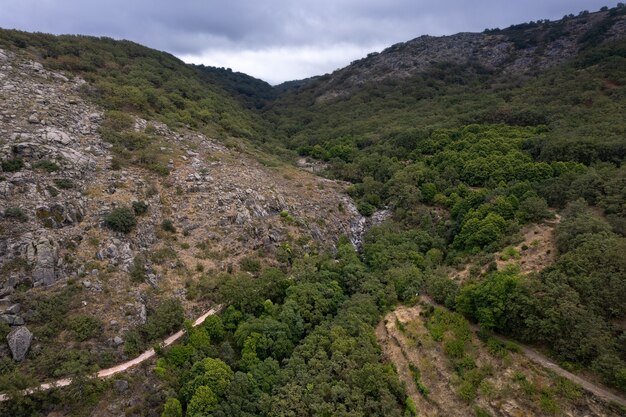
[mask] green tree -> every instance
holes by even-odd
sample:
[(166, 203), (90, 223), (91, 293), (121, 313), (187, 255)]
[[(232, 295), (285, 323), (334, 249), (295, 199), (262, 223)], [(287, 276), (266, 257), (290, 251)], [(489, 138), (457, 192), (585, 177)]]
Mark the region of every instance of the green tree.
[(183, 413), (182, 412), (182, 408), (181, 404), (179, 400), (175, 398), (169, 398), (165, 403), (163, 412), (160, 417), (182, 417)]
[(187, 411), (186, 415), (189, 417), (204, 417), (208, 416), (218, 403), (218, 398), (209, 386), (199, 386), (196, 390), (187, 407)]

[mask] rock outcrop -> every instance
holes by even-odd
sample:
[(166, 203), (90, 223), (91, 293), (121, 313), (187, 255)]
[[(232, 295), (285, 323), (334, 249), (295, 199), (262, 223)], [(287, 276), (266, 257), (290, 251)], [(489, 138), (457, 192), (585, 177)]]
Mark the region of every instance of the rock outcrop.
[(33, 335), (26, 326), (15, 327), (7, 336), (7, 340), (12, 354), (13, 359), (16, 361), (20, 361), (24, 360), (29, 349), (32, 341)]

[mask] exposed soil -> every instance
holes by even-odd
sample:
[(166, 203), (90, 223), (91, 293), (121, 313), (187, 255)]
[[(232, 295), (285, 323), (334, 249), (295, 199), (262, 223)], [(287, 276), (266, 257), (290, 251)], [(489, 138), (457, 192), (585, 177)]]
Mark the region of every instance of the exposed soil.
[[(475, 335), (476, 327), (473, 328), (469, 353), (479, 367), (490, 367), (494, 371), (482, 382), (474, 402), (467, 403), (458, 394), (459, 379), (440, 342), (434, 341), (425, 325), (421, 304), (411, 307), (401, 306), (386, 316), (376, 329), (376, 335), (386, 358), (394, 364), (401, 380), (406, 385), (407, 393), (415, 404), (420, 416), (468, 416), (477, 415), (477, 407), (493, 416), (529, 416), (562, 415), (575, 417), (592, 416), (608, 416), (615, 417), (623, 415), (617, 406), (607, 404), (612, 402), (626, 406), (626, 401), (607, 390), (566, 371), (535, 350), (524, 346), (520, 347), (519, 353), (510, 352), (504, 357), (494, 355)], [(421, 384), (428, 390), (427, 395), (420, 394), (410, 366), (419, 368)], [(556, 408), (547, 409), (542, 396), (544, 392), (554, 393)], [(567, 379), (581, 388), (571, 388), (566, 395), (557, 388), (562, 385), (561, 378)], [(520, 383), (521, 378), (529, 383)]]
[[(521, 273), (525, 274), (534, 272), (538, 272), (550, 265), (555, 261), (557, 252), (555, 238), (555, 229), (561, 220), (561, 216), (556, 213), (554, 219), (541, 223), (537, 223), (524, 226), (521, 231), (522, 241), (511, 247), (515, 250), (515, 255), (506, 254), (506, 249), (493, 254), (499, 271), (510, 265), (515, 265), (519, 267)], [(461, 271), (451, 271), (450, 275), (451, 279), (461, 282), (466, 281), (470, 276), (470, 271), (474, 263), (470, 262)], [(487, 264), (481, 268), (481, 275), (487, 271)]]

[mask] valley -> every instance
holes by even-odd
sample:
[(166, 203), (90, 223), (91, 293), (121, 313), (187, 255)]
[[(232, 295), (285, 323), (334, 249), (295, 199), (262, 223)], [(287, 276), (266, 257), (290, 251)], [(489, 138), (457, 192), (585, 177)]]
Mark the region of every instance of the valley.
[(423, 36), (366, 56), (335, 72), (277, 86), (229, 69), (186, 64), (172, 55), (121, 39), (0, 30), (0, 337), (0, 416), (294, 417), (299, 416), (503, 416), (620, 416), (626, 414), (626, 177), (626, 9), (622, 4), (593, 12), (444, 37)]

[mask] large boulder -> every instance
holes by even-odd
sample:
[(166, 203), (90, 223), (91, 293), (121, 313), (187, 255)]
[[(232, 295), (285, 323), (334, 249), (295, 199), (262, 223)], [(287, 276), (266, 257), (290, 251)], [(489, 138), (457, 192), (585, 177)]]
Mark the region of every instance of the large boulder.
[(45, 139), (50, 143), (63, 145), (66, 146), (70, 144), (74, 141), (67, 133), (58, 129), (52, 127), (48, 127), (44, 134)]
[(14, 360), (17, 361), (23, 361), (31, 344), (33, 335), (25, 326), (20, 326), (13, 329), (7, 336), (7, 340)]

